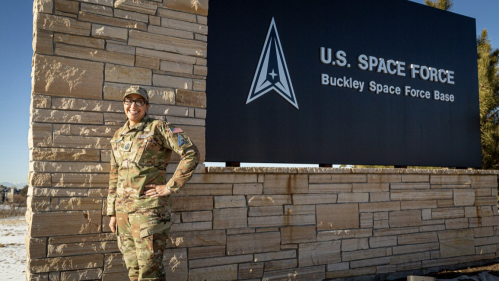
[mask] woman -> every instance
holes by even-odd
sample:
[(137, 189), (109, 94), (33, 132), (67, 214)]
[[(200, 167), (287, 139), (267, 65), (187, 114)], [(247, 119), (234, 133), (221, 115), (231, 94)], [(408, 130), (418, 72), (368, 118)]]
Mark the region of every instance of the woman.
[[(149, 108), (149, 98), (146, 90), (138, 86), (133, 86), (127, 89), (123, 97), (124, 109), (127, 119), (126, 124), (116, 131), (111, 141), (112, 151), (109, 187), (109, 193), (107, 201), (107, 215), (111, 217), (109, 225), (112, 231), (117, 232), (119, 248), (123, 255), (129, 273), (129, 277), (131, 281), (150, 280), (165, 280), (165, 272), (162, 264), (162, 260), (167, 238), (171, 225), (171, 193), (177, 193), (191, 177), (199, 161), (199, 153), (197, 148), (181, 129), (161, 120), (152, 119), (146, 115)], [(166, 181), (166, 167), (173, 151), (181, 155), (181, 160), (174, 174), (170, 180)]]

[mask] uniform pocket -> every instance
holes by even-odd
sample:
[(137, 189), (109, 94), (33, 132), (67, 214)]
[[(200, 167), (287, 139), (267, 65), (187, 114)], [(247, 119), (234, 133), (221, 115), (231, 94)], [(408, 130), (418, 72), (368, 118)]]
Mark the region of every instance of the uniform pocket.
[(140, 212), (141, 220), (139, 232), (139, 236), (142, 238), (152, 235), (157, 234), (167, 234), (170, 230), (172, 224), (171, 220), (171, 216), (165, 207), (156, 208), (136, 211)]
[(148, 144), (149, 140), (147, 139), (139, 139), (138, 142), (139, 147), (137, 151), (137, 153), (133, 159), (134, 159), (134, 162), (138, 163), (142, 163), (140, 161), (144, 152), (145, 149)]
[(112, 140), (111, 141), (112, 152), (115, 159), (117, 165), (121, 166), (123, 161), (122, 153), (120, 149), (123, 144), (122, 140), (124, 139), (122, 138), (118, 138), (120, 139)]
[(161, 153), (162, 147), (158, 143), (153, 136), (148, 137), (148, 138), (140, 140), (141, 141), (138, 152), (135, 159), (138, 164), (145, 166), (156, 166), (160, 164), (161, 154), (164, 158), (164, 153)]
[(140, 224), (140, 237), (143, 238), (151, 235), (158, 234), (167, 234), (169, 231), (171, 227), (172, 223), (168, 223), (164, 223), (155, 225), (143, 224), (145, 225)]

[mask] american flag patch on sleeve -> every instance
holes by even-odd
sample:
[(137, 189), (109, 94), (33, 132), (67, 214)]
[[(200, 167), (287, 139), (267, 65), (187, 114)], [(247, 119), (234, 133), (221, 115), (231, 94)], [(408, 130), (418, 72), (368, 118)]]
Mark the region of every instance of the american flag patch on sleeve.
[(181, 133), (184, 131), (180, 128), (171, 128), (171, 132), (174, 133)]

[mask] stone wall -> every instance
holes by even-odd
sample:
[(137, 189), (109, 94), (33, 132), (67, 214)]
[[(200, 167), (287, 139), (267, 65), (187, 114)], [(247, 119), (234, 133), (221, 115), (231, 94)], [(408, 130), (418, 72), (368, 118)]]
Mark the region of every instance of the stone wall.
[[(480, 262), (497, 261), (499, 238), (499, 217), (497, 207), (497, 171), (461, 170), (351, 169), (319, 168), (315, 169), (229, 168), (210, 168), (197, 171), (191, 181), (174, 199), (174, 223), (164, 261), (170, 280), (316, 280), (375, 275), (379, 278), (396, 278)], [(29, 244), (31, 280), (77, 280), (126, 280), (126, 272), (116, 247), (115, 236), (109, 233), (107, 227), (92, 223), (101, 220), (100, 208), (103, 198), (87, 200), (99, 200), (98, 210), (90, 212), (92, 204), (82, 204), (80, 209), (89, 211), (33, 212)], [(51, 198), (64, 207), (72, 200), (84, 200), (79, 197)]]
[[(190, 183), (174, 198), (175, 222), (164, 261), (170, 280), (309, 280), (370, 275), (396, 277), (412, 272), (496, 259), (497, 255), (499, 217), (497, 211), (497, 171), (376, 169), (298, 169), (204, 168), (201, 164)], [(107, 227), (108, 219), (103, 213), (107, 191), (110, 154), (109, 139), (125, 118), (121, 101), (123, 90), (133, 83), (148, 88), (151, 98), (150, 115), (167, 120), (182, 127), (200, 148), (204, 156), (207, 62), (206, 57), (208, 0), (34, 0), (33, 83), (29, 141), (30, 149), (27, 250), (27, 280), (126, 280), (126, 270), (116, 244), (116, 238)], [(175, 169), (174, 163), (168, 167), (170, 175)]]
[(335, 169), (329, 168), (303, 169), (209, 168), (204, 173), (196, 174), (192, 181), (175, 200), (176, 222), (172, 230), (172, 243), (166, 261), (179, 258), (185, 263), (172, 280), (232, 280), (241, 279), (264, 280), (318, 280), (368, 275), (386, 278), (404, 277), (411, 273), (421, 273), (481, 261), (495, 260), (497, 255), (499, 217), (497, 211), (497, 174), (487, 171), (376, 169)]

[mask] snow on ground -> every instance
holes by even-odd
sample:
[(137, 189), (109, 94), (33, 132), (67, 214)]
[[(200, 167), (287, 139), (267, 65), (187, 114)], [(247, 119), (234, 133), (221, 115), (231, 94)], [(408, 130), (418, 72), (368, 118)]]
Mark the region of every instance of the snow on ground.
[(26, 232), (26, 221), (24, 216), (17, 216), (3, 219), (0, 219), (0, 266), (1, 264), (0, 272), (1, 280), (25, 280), (26, 268), (26, 251), (24, 239)]

